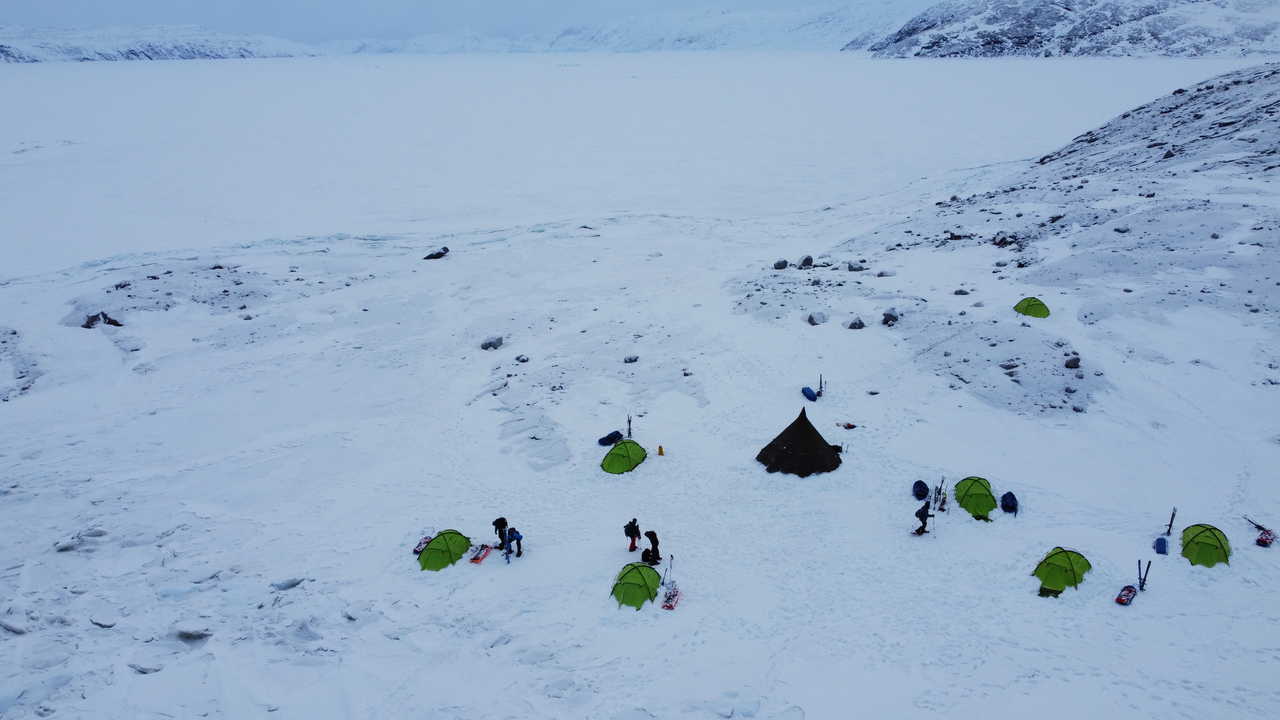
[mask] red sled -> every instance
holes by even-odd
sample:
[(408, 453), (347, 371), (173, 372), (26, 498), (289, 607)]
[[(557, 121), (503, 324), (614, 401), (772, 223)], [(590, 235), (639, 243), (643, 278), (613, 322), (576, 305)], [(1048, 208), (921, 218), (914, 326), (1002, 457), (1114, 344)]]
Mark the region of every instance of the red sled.
[(1263, 530), (1255, 541), (1258, 546), (1266, 548), (1271, 546), (1275, 540), (1275, 535), (1274, 531), (1267, 529), (1269, 530)]
[(1115, 602), (1120, 605), (1129, 606), (1137, 594), (1138, 589), (1131, 585), (1126, 585), (1116, 597)]
[(488, 556), (492, 549), (491, 545), (485, 545), (477, 549), (470, 559), (470, 562), (474, 564), (479, 564)]
[(677, 588), (673, 587), (666, 592), (662, 605), (662, 608), (666, 610), (674, 610), (679, 602), (681, 595), (681, 591)]

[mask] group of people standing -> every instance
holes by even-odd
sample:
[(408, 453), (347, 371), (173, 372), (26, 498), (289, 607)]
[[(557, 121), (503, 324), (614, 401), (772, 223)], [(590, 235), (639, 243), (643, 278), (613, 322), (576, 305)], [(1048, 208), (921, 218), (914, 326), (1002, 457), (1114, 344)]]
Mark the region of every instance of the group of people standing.
[[(624, 526), (624, 532), (629, 541), (629, 551), (634, 552), (638, 549), (637, 545), (642, 536), (649, 540), (651, 547), (643, 550), (641, 558), (643, 562), (651, 566), (656, 566), (662, 562), (657, 534), (653, 530), (645, 531), (642, 535), (637, 519), (634, 518)], [(506, 517), (499, 517), (492, 522), (498, 541), (496, 548), (504, 553), (508, 558), (514, 552), (515, 557), (521, 557), (523, 553), (522, 542), (523, 536), (514, 526), (510, 526)]]
[[(643, 537), (647, 538), (651, 543), (651, 547), (642, 551), (642, 561), (651, 566), (659, 565), (662, 560), (659, 550), (659, 542), (655, 531), (650, 530), (643, 533)], [(629, 540), (629, 552), (637, 551), (637, 544), (641, 536), (641, 532), (637, 521), (634, 517), (624, 527), (624, 534)]]

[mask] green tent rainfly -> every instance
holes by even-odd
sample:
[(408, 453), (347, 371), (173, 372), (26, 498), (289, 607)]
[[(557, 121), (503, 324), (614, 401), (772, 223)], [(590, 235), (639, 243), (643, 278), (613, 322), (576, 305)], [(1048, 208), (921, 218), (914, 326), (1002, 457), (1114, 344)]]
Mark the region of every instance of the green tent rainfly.
[(643, 563), (637, 562), (626, 565), (619, 573), (616, 579), (611, 592), (612, 596), (618, 600), (619, 606), (624, 605), (635, 607), (638, 612), (646, 601), (652, 602), (656, 597), (662, 580), (656, 570)]
[(624, 439), (613, 446), (601, 462), (601, 466), (604, 471), (613, 474), (622, 474), (633, 470), (646, 459), (647, 454), (643, 447), (631, 439)]
[(1188, 559), (1193, 565), (1203, 565), (1207, 567), (1211, 567), (1220, 562), (1229, 564), (1230, 548), (1228, 541), (1224, 533), (1215, 527), (1204, 524), (1197, 524), (1187, 527), (1182, 533), (1182, 555)]
[(432, 539), (418, 556), (419, 563), (422, 570), (438, 571), (455, 563), (467, 553), (471, 544), (469, 538), (455, 530), (449, 529), (441, 532)]
[(1060, 591), (1069, 586), (1076, 587), (1083, 581), (1083, 575), (1091, 570), (1091, 565), (1087, 559), (1077, 551), (1056, 547), (1045, 556), (1035, 569), (1032, 574), (1041, 580), (1043, 586), (1052, 590)]
[(1014, 306), (1014, 310), (1025, 315), (1037, 318), (1046, 318), (1050, 316), (1050, 310), (1044, 302), (1035, 297), (1027, 297), (1020, 301)]
[(984, 478), (972, 476), (959, 481), (955, 486), (954, 495), (955, 502), (978, 519), (989, 520), (988, 514), (996, 508), (997, 504), (988, 481)]

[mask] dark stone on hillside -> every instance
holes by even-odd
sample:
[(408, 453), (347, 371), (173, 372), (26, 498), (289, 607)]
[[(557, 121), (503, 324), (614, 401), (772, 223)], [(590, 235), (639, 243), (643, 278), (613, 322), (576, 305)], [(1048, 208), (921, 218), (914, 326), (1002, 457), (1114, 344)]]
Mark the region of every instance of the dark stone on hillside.
[(812, 256), (806, 255), (801, 260), (799, 264), (799, 268), (805, 269), (813, 267), (814, 262)]
[(966, 290), (962, 289), (956, 289), (953, 294), (959, 296), (966, 296), (970, 294), (970, 292)]
[(1080, 357), (1074, 356), (1067, 359), (1065, 363), (1064, 367), (1068, 369), (1076, 369), (1080, 367), (1081, 361)]
[(789, 264), (787, 260), (778, 260), (773, 264), (773, 268), (776, 270), (786, 269)]
[(424, 260), (435, 260), (443, 258), (450, 252), (448, 247), (442, 247), (441, 249), (430, 253), (423, 257)]
[(865, 324), (860, 317), (856, 317), (848, 324), (848, 329), (859, 330), (865, 328)]
[(502, 346), (504, 339), (500, 336), (493, 336), (482, 342), (481, 347), (482, 350), (494, 350)]
[(828, 321), (828, 315), (824, 312), (818, 311), (809, 314), (806, 321), (812, 326), (823, 324)]
[(882, 324), (889, 327), (894, 326), (900, 319), (896, 309), (891, 309), (883, 313)]
[(527, 355), (520, 354), (515, 358), (518, 363), (528, 363), (529, 359)]
[(632, 355), (624, 357), (624, 364), (632, 364), (636, 363), (639, 359), (637, 355)]
[(864, 265), (857, 263), (849, 262), (847, 267), (849, 271), (855, 272), (859, 272), (867, 270), (867, 269)]
[(1121, 234), (1126, 234), (1130, 232), (1130, 228), (1126, 226), (1119, 227), (1113, 228), (1114, 232)]
[(897, 274), (893, 271), (889, 270), (882, 270), (876, 274), (876, 277), (880, 277), (882, 278), (895, 276)]
[(95, 327), (100, 323), (115, 327), (123, 327), (122, 323), (116, 320), (103, 311), (99, 313), (87, 316), (81, 327), (85, 329), (91, 329)]

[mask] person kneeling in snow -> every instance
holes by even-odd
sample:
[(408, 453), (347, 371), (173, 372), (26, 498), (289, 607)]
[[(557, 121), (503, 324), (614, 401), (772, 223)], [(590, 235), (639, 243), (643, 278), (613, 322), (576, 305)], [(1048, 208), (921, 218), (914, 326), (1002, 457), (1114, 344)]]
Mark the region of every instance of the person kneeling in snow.
[(506, 532), (506, 545), (505, 554), (509, 561), (509, 557), (512, 553), (514, 547), (516, 557), (522, 557), (522, 541), (523, 537), (515, 527), (509, 527)]
[(662, 560), (659, 550), (659, 542), (655, 531), (645, 531), (644, 536), (650, 540), (651, 544), (651, 549), (645, 549), (642, 553), (642, 561), (652, 566), (660, 564)]

